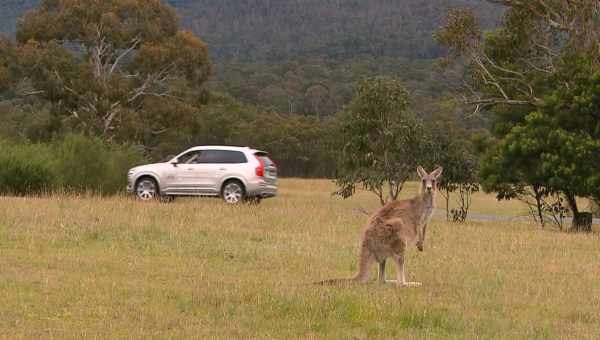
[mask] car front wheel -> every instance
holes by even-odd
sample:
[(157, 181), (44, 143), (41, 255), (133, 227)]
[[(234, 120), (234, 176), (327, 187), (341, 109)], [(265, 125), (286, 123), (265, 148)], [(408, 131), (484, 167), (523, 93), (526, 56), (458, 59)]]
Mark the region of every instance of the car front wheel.
[(245, 196), (245, 191), (242, 183), (236, 180), (228, 181), (224, 186), (222, 190), (222, 197), (226, 203), (233, 204), (237, 204), (243, 201)]
[(136, 195), (140, 200), (147, 201), (152, 200), (158, 196), (158, 186), (155, 180), (151, 178), (146, 177), (139, 180), (136, 185), (135, 190)]

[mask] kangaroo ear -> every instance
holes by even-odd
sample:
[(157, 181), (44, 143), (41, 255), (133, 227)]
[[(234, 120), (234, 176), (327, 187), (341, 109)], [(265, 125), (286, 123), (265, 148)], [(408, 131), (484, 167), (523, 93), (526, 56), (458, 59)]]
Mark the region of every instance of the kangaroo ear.
[(438, 178), (440, 175), (441, 177), (441, 175), (443, 171), (443, 167), (439, 166), (441, 167), (439, 167), (432, 172), (431, 174), (434, 178)]
[(424, 170), (422, 166), (418, 166), (417, 168), (417, 172), (420, 178), (424, 178), (423, 177), (427, 176), (427, 172)]

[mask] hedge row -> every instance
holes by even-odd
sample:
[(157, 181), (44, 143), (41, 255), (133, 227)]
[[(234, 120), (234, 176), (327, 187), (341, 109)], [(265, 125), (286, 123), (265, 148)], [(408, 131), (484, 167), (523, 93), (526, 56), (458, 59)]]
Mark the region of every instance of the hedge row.
[(124, 188), (127, 170), (132, 167), (146, 162), (142, 148), (134, 145), (119, 145), (109, 144), (97, 138), (91, 138), (80, 135), (72, 134), (59, 141), (49, 144), (14, 144), (0, 141), (0, 194), (23, 195), (46, 193), (55, 191), (80, 192), (91, 192), (103, 194), (112, 194), (120, 191)]

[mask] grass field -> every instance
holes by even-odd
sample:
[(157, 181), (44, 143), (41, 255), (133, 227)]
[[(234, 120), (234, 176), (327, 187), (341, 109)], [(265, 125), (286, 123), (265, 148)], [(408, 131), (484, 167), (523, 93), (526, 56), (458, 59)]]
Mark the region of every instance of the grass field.
[[(311, 338), (354, 339), (404, 338), (413, 339), (518, 338), (537, 339), (600, 339), (600, 234), (581, 235), (539, 230), (536, 226), (525, 222), (475, 222), (455, 224), (433, 219), (423, 254), (411, 249), (407, 261), (407, 279), (424, 282), (421, 288), (401, 288), (376, 284), (342, 287), (320, 287), (309, 283), (327, 278), (348, 277), (355, 273), (359, 235), (366, 218), (357, 208), (373, 209), (379, 205), (372, 194), (362, 193), (346, 201), (330, 196), (333, 186), (329, 181), (281, 180), (281, 195), (258, 206), (229, 207), (215, 199), (182, 199), (171, 204), (141, 203), (125, 197), (107, 198), (52, 197), (48, 198), (0, 198), (0, 338), (106, 338), (307, 339)], [(525, 208), (516, 202), (498, 204), (492, 197), (481, 194), (476, 197), (473, 211), (481, 214), (522, 215)], [(414, 194), (414, 187), (407, 187), (405, 196)], [(389, 275), (394, 275), (394, 267), (389, 265)]]

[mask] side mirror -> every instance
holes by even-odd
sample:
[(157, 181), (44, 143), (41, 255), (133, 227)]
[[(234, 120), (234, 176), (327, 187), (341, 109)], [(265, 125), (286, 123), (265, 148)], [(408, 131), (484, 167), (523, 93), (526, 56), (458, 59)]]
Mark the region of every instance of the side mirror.
[(174, 167), (177, 167), (179, 163), (177, 159), (173, 160), (170, 162)]

